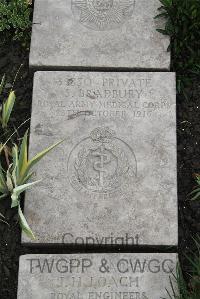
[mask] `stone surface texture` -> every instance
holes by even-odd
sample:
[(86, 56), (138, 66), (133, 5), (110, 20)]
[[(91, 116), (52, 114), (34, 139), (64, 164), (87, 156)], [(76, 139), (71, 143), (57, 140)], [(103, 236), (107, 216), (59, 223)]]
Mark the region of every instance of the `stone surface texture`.
[(30, 241), (24, 234), (22, 240), (25, 243), (56, 244), (54, 243), (112, 245), (117, 244), (134, 245), (177, 245), (177, 197), (176, 142), (176, 106), (175, 73), (133, 73), (74, 72), (36, 72), (34, 82), (30, 142), (30, 158), (38, 152), (60, 140), (64, 139), (63, 143), (45, 157), (36, 167), (36, 179), (44, 179), (26, 194), (25, 207), (25, 215), (36, 236), (36, 241)]
[(172, 273), (175, 273), (177, 258), (176, 254), (157, 254), (131, 253), (127, 254), (113, 253), (111, 254), (53, 255), (27, 255), (20, 258), (19, 276), (18, 299), (69, 299), (67, 298), (79, 299), (158, 299), (167, 297), (166, 289), (171, 290), (169, 277), (171, 276), (173, 284), (174, 280)]
[(162, 19), (153, 19), (158, 13), (157, 9), (161, 6), (159, 0), (109, 0), (105, 1), (89, 0), (35, 0), (32, 37), (30, 59), (30, 66), (37, 70), (57, 68), (63, 69), (82, 68), (122, 68), (155, 69), (169, 69), (170, 63), (170, 54), (167, 50), (169, 43), (169, 38), (156, 31), (157, 28), (163, 28), (164, 24)]

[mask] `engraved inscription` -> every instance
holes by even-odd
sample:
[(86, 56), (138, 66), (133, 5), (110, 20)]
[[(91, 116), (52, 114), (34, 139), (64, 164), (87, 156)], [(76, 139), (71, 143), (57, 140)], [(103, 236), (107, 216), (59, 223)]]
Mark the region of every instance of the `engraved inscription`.
[[(44, 298), (55, 299), (151, 299), (160, 298), (164, 294), (163, 277), (169, 282), (169, 276), (172, 277), (176, 266), (175, 259), (168, 256), (162, 258), (157, 255), (149, 257), (140, 255), (132, 257), (125, 254), (122, 256), (111, 258), (107, 256), (98, 256), (94, 259), (89, 256), (77, 257), (79, 256), (67, 256), (40, 258), (34, 258), (26, 259), (28, 272), (31, 278), (36, 277), (39, 283), (38, 285), (44, 290)], [(43, 287), (48, 284), (49, 287)], [(158, 280), (161, 281), (158, 285)], [(154, 285), (156, 282), (156, 289)], [(172, 282), (174, 286), (173, 278)]]
[(55, 87), (64, 89), (64, 95), (56, 100), (50, 100), (38, 99), (38, 106), (42, 108), (46, 107), (50, 107), (50, 114), (59, 117), (64, 117), (69, 120), (79, 117), (86, 119), (104, 118), (105, 119), (117, 119), (126, 120), (131, 114), (131, 118), (138, 119), (155, 117), (159, 111), (169, 111), (171, 106), (168, 99), (165, 97), (155, 97), (155, 89), (153, 86), (153, 81), (150, 76), (146, 77), (134, 78), (123, 77), (115, 78), (108, 76), (96, 79), (87, 76), (83, 77), (74, 77), (70, 76), (65, 78), (57, 75), (55, 82)]
[(68, 162), (68, 171), (71, 185), (78, 191), (82, 191), (86, 190), (90, 192), (105, 194), (115, 192), (126, 180), (133, 180), (137, 173), (137, 165), (135, 156), (131, 148), (125, 142), (118, 138), (116, 136), (115, 132), (109, 128), (101, 127), (93, 130), (88, 138), (83, 140), (74, 148), (70, 154)]
[(135, 4), (135, 0), (72, 0), (72, 11), (75, 16), (79, 21), (82, 24), (88, 28), (98, 31), (111, 30), (119, 27), (127, 21), (132, 15), (134, 10)]

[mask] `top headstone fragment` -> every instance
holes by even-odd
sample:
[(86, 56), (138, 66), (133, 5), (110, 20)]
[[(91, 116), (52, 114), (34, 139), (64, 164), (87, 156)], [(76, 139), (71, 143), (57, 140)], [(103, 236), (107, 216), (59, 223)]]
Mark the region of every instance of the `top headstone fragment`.
[(158, 0), (56, 0), (35, 0), (34, 16), (30, 58), (30, 66), (36, 70), (49, 69), (63, 69), (108, 68), (153, 69), (169, 69), (170, 63), (170, 53), (166, 51), (169, 44), (169, 38), (159, 33), (156, 29), (162, 27), (162, 20), (153, 18), (158, 14), (157, 10), (161, 4)]

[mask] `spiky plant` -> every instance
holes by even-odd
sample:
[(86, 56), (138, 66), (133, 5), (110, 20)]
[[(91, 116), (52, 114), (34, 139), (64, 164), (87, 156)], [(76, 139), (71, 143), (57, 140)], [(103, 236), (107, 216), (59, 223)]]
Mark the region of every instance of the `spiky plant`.
[[(24, 135), (20, 148), (15, 143), (12, 148), (12, 152), (11, 156), (12, 162), (7, 165), (7, 169), (3, 169), (3, 168), (0, 162), (0, 200), (11, 196), (11, 208), (18, 208), (18, 212), (20, 225), (22, 229), (30, 238), (35, 239), (35, 237), (24, 216), (22, 212), (20, 201), (21, 201), (21, 194), (26, 190), (30, 188), (41, 181), (30, 182), (30, 180), (34, 174), (33, 170), (33, 166), (39, 162), (44, 156), (61, 143), (62, 141), (55, 144), (44, 150), (36, 155), (36, 156), (29, 160), (28, 157), (28, 130)], [(0, 152), (3, 150), (0, 148)]]

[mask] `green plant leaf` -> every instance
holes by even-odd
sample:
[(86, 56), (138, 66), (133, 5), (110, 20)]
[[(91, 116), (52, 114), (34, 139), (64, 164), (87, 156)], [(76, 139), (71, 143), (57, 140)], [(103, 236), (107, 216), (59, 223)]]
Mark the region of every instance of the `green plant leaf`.
[(165, 12), (164, 12), (162, 13), (161, 13), (155, 16), (154, 19), (162, 18), (163, 17), (167, 17), (169, 15)]
[(64, 141), (63, 139), (62, 141), (60, 141), (51, 146), (39, 153), (34, 157), (30, 160), (29, 159), (28, 163), (25, 173), (23, 173), (23, 178), (22, 176), (21, 181), (23, 184), (26, 177), (27, 177), (28, 173), (33, 166), (37, 163), (52, 150)]
[[(200, 189), (195, 190), (195, 193), (193, 193), (194, 194), (197, 194), (195, 195), (191, 198), (191, 201), (196, 201), (194, 200), (200, 199)], [(191, 193), (192, 194), (192, 191)]]
[(172, 0), (160, 0), (160, 1), (163, 5), (168, 7), (172, 6)]
[(196, 189), (194, 190), (190, 193), (190, 195), (197, 194), (195, 193), (200, 192), (200, 188), (196, 187), (198, 188), (194, 188)]
[(19, 219), (20, 226), (22, 230), (27, 236), (33, 240), (35, 240), (35, 236), (32, 231), (25, 218), (23, 214), (19, 203), (18, 207), (18, 211)]
[(12, 202), (11, 208), (13, 208), (19, 205), (19, 198), (20, 194), (29, 189), (33, 186), (39, 183), (40, 181), (41, 183), (41, 180), (37, 180), (39, 181), (29, 183), (22, 185), (18, 186), (14, 188), (11, 196)]
[(11, 174), (10, 175), (10, 170), (12, 166), (12, 163), (9, 167), (8, 171), (7, 169), (6, 180), (6, 184), (9, 191), (10, 192), (12, 193), (14, 187)]
[(12, 149), (13, 166), (12, 176), (15, 188), (17, 186), (17, 182), (19, 175), (19, 166), (18, 151), (18, 146), (16, 145), (14, 145)]
[[(28, 137), (28, 130), (27, 130), (23, 138), (20, 149), (19, 160), (19, 178), (23, 177), (25, 172), (26, 172), (28, 163), (28, 147), (27, 143)], [(18, 182), (18, 183), (22, 183), (20, 182), (22, 181)]]
[(163, 29), (157, 29), (158, 32), (163, 34), (164, 35), (168, 35), (167, 31)]
[(35, 171), (31, 172), (25, 177), (23, 181), (24, 181), (24, 184), (28, 182), (33, 176), (34, 174), (35, 176), (35, 172), (33, 172)]
[(2, 127), (5, 128), (7, 127), (10, 117), (11, 114), (13, 109), (16, 97), (14, 91), (11, 91), (8, 98), (4, 104), (3, 103), (2, 119)]

